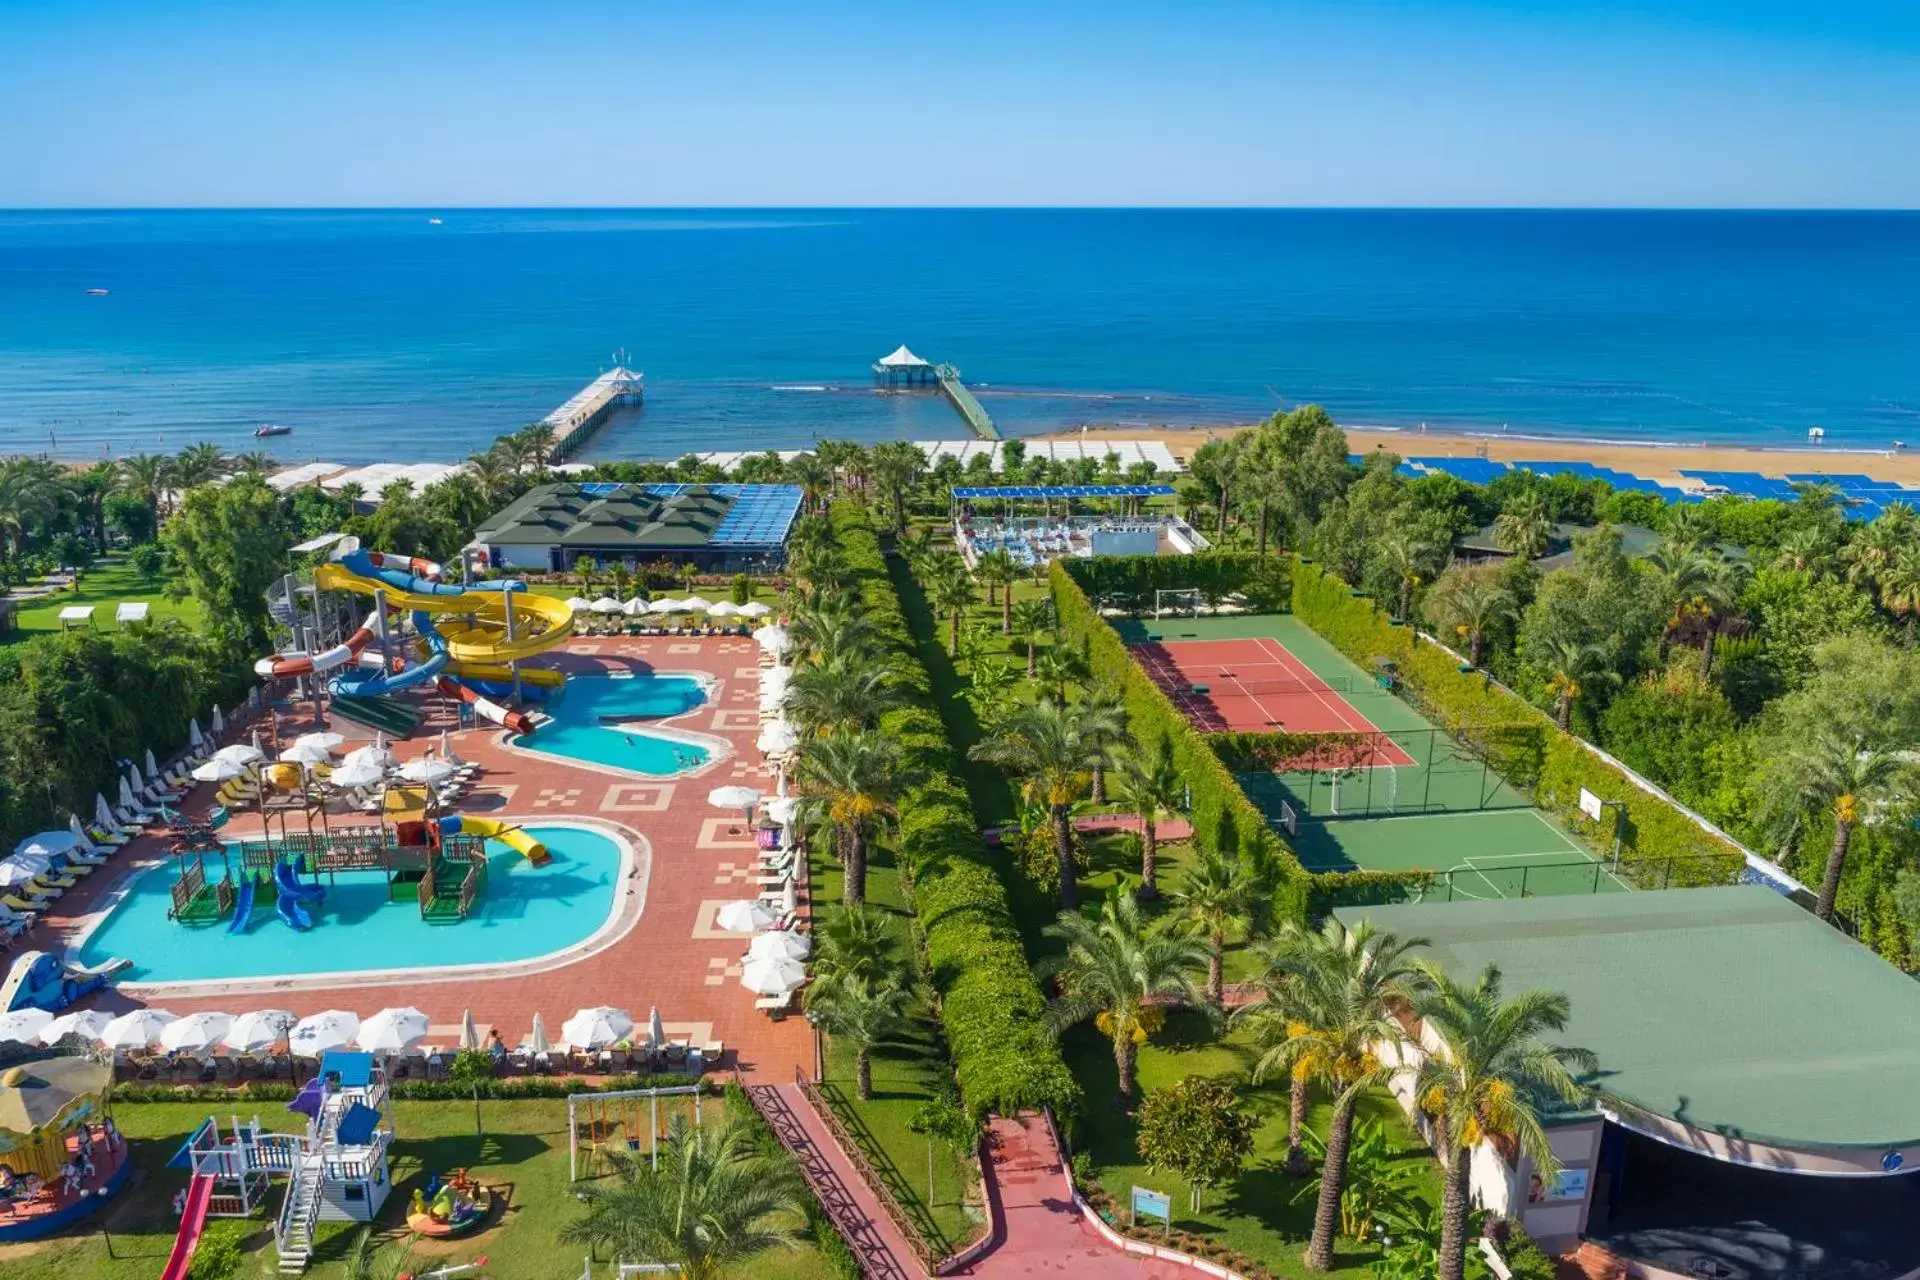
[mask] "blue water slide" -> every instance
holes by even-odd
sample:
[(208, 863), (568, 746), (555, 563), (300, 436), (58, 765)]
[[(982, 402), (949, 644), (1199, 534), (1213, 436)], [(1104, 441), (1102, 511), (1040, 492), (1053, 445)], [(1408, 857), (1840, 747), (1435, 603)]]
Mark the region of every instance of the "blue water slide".
[[(511, 681), (486, 680), (456, 675), (452, 678), (462, 685), (490, 698), (498, 699), (513, 697), (514, 687)], [(520, 694), (523, 701), (538, 702), (547, 700), (550, 690), (546, 687), (524, 682)]]
[(396, 672), (351, 672), (332, 678), (329, 682), (329, 690), (334, 696), (369, 698), (397, 692), (437, 678), (450, 661), (445, 640), (433, 623), (431, 615), (423, 611), (415, 611), (411, 616), (416, 631), (429, 650), (427, 659)]
[(256, 882), (252, 876), (248, 875), (242, 880), (236, 898), (233, 918), (226, 931), (231, 934), (244, 932), (248, 924), (255, 896)]
[(319, 885), (308, 885), (300, 882), (296, 864), (292, 858), (277, 861), (274, 870), (274, 882), (278, 891), (276, 910), (282, 920), (297, 930), (304, 931), (312, 928), (313, 922), (307, 904), (320, 902), (326, 891)]

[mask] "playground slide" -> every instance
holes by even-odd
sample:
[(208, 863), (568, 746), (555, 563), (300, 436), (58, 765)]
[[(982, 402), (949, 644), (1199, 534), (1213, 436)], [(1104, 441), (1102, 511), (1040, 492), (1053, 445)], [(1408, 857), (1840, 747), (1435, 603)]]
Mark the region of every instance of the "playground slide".
[(551, 859), (551, 854), (542, 843), (534, 839), (519, 826), (496, 819), (467, 815), (456, 814), (441, 817), (438, 821), (441, 835), (469, 835), (497, 840), (525, 856), (529, 864), (544, 867)]
[(37, 950), (23, 952), (15, 958), (4, 980), (0, 982), (0, 1013), (31, 1009), (58, 1013), (85, 996), (105, 986), (132, 964), (125, 959), (111, 959), (92, 967), (64, 964), (57, 955)]
[(233, 917), (226, 931), (231, 934), (244, 932), (248, 924), (255, 895), (256, 883), (251, 874), (242, 879), (236, 897)]
[(312, 928), (313, 922), (306, 904), (319, 902), (325, 896), (325, 890), (319, 886), (302, 884), (299, 880), (295, 862), (290, 857), (276, 862), (273, 875), (277, 891), (276, 910), (282, 920), (297, 930), (304, 931)]
[(188, 1274), (192, 1255), (205, 1226), (214, 1182), (213, 1176), (197, 1175), (192, 1179), (185, 1203), (182, 1219), (173, 1247), (159, 1280), (185, 1280)]

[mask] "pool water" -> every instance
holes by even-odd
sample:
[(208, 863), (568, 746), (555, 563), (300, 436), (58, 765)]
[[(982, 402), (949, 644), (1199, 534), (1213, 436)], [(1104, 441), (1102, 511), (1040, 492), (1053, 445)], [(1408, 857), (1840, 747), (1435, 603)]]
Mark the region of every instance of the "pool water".
[(485, 890), (473, 914), (459, 923), (430, 925), (422, 921), (415, 900), (390, 902), (384, 872), (353, 872), (328, 878), (326, 897), (313, 908), (315, 928), (298, 932), (278, 918), (271, 893), (257, 897), (245, 932), (229, 935), (227, 920), (211, 926), (187, 927), (168, 919), (175, 871), (169, 862), (141, 874), (81, 948), (80, 961), (89, 965), (120, 956), (134, 962), (124, 981), (159, 983), (398, 969), (525, 961), (567, 948), (593, 935), (610, 918), (621, 873), (621, 847), (605, 834), (577, 827), (531, 826), (527, 830), (550, 849), (552, 862), (537, 868), (496, 840), (486, 842), (490, 859)]
[(614, 767), (649, 776), (669, 776), (704, 765), (711, 754), (706, 747), (649, 733), (638, 721), (658, 720), (687, 713), (708, 700), (701, 682), (685, 676), (659, 676), (641, 673), (626, 677), (599, 676), (569, 677), (561, 695), (544, 708), (553, 721), (514, 742), (523, 749)]

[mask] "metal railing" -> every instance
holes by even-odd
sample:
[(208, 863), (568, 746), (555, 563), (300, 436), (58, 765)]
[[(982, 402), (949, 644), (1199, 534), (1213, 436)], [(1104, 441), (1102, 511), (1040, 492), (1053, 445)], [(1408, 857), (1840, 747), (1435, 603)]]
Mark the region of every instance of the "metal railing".
[(830, 1137), (853, 1166), (855, 1172), (922, 1266), (930, 1273), (935, 1272), (941, 1259), (871, 1164), (860, 1146), (854, 1142), (830, 1104), (802, 1067), (795, 1066), (795, 1080), (807, 1101), (828, 1131)]

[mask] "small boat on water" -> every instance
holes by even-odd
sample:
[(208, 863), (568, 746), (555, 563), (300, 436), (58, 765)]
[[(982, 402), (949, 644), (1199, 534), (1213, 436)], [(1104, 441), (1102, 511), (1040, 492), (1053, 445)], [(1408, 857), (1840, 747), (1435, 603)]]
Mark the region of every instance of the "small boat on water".
[(252, 432), (253, 437), (262, 438), (282, 436), (290, 434), (292, 430), (291, 426), (276, 424), (263, 424)]
[(88, 296), (109, 296), (110, 290), (103, 288), (89, 288), (84, 291)]
[(438, 217), (432, 217), (428, 219), (429, 225), (437, 226), (442, 225), (442, 219)]

